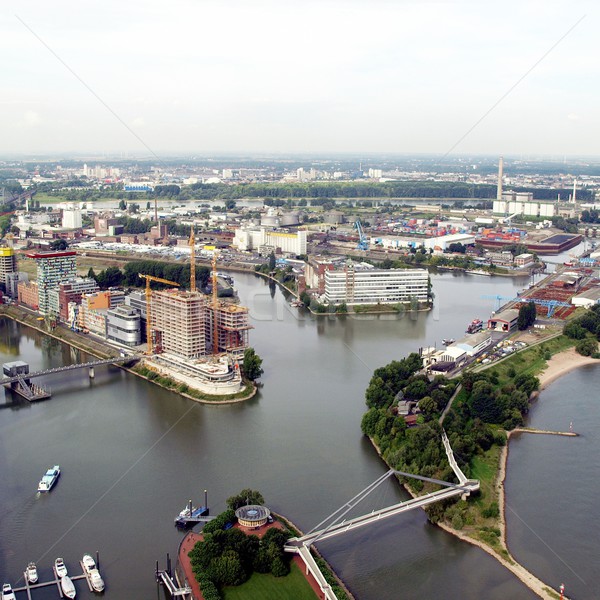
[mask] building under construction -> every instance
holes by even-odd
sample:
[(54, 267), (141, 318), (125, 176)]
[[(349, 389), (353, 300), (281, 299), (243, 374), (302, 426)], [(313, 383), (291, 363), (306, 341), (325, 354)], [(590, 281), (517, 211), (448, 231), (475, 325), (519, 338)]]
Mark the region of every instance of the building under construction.
[(228, 353), (240, 359), (248, 345), (249, 317), (247, 308), (220, 301), (213, 303), (210, 298), (199, 292), (170, 289), (152, 292), (152, 331), (154, 342), (154, 351), (159, 352), (166, 352), (190, 359), (197, 359), (211, 354)]

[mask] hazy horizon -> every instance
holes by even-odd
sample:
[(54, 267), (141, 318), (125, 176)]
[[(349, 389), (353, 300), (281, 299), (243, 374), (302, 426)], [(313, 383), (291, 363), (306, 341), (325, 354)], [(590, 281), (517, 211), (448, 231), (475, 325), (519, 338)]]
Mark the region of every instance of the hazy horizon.
[(587, 0), (566, 3), (530, 1), (488, 5), (471, 1), (442, 2), (330, 0), (298, 2), (267, 0), (253, 2), (176, 0), (172, 3), (93, 1), (83, 5), (67, 0), (45, 3), (25, 0), (0, 16), (0, 43), (8, 60), (3, 70), (3, 95), (0, 99), (1, 155), (183, 156), (248, 155), (457, 155), (510, 156), (597, 157), (600, 120), (595, 106), (598, 86), (598, 7)]

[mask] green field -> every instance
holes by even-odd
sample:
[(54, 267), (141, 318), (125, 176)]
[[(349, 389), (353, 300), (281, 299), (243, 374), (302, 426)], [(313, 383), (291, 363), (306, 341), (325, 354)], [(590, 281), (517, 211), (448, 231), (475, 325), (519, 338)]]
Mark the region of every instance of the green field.
[(290, 575), (278, 579), (270, 574), (262, 574), (254, 573), (245, 584), (235, 587), (227, 587), (223, 589), (223, 600), (315, 600), (317, 597), (298, 567), (292, 562)]

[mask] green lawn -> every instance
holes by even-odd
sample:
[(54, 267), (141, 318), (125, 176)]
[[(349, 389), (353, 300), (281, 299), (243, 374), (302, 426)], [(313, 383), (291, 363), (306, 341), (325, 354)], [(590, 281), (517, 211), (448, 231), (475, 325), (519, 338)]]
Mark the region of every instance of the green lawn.
[(262, 574), (254, 573), (245, 584), (235, 587), (227, 587), (223, 589), (223, 600), (315, 600), (317, 597), (297, 566), (292, 563), (290, 575), (282, 578), (277, 578), (269, 574)]
[(530, 374), (537, 376), (547, 366), (546, 355), (554, 355), (575, 345), (576, 341), (562, 335), (553, 338), (527, 349), (512, 355), (508, 358), (496, 364), (492, 364), (488, 368), (490, 372), (496, 371), (499, 377), (499, 387), (511, 382), (512, 378), (508, 375), (512, 366), (517, 374)]

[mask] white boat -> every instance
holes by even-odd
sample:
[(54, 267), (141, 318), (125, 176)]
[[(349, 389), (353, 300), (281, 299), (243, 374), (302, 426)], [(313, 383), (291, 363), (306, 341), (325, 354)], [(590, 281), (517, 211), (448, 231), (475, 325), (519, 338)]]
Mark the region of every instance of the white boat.
[(30, 583), (36, 583), (38, 580), (38, 576), (36, 564), (34, 562), (30, 562), (27, 567), (26, 571), (26, 575), (27, 579)]
[(191, 501), (179, 514), (179, 518), (185, 518), (190, 517), (192, 513), (196, 510), (196, 509), (197, 508), (192, 506)]
[(59, 465), (56, 465), (52, 468), (48, 469), (46, 473), (42, 478), (38, 486), (38, 492), (46, 492), (50, 491), (53, 486), (58, 478), (60, 474), (60, 469)]
[(88, 554), (85, 554), (82, 559), (81, 563), (85, 572), (88, 576), (91, 585), (94, 591), (99, 592), (103, 591), (105, 586), (104, 582), (102, 578), (94, 560), (92, 556)]
[(89, 577), (93, 590), (97, 592), (101, 592), (104, 590), (105, 586), (104, 582), (98, 570), (99, 569), (92, 569), (89, 573)]
[(68, 575), (61, 576), (60, 582), (62, 591), (65, 596), (70, 599), (75, 598), (76, 594), (76, 590), (74, 585), (72, 581)]
[(3, 583), (2, 594), (2, 600), (16, 600), (16, 597), (14, 593), (10, 584), (6, 583), (4, 585)]
[(54, 565), (54, 569), (57, 577), (61, 578), (68, 575), (68, 573), (65, 563), (64, 565), (64, 560), (61, 558), (57, 558), (55, 561)]
[(92, 569), (96, 569), (96, 564), (92, 556), (88, 554), (84, 554), (82, 560), (82, 565), (86, 573), (90, 573)]

